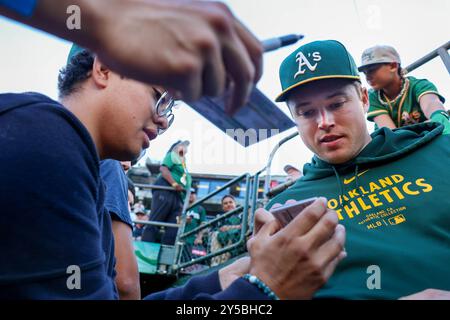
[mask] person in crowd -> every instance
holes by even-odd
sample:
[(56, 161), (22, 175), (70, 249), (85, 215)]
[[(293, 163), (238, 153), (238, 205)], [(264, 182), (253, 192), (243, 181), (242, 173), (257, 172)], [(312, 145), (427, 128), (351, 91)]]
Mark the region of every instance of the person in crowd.
[[(142, 234), (145, 226), (144, 224), (136, 223), (133, 230), (133, 236), (134, 240), (139, 241), (141, 241)], [(148, 214), (145, 212), (140, 210), (135, 213), (136, 219), (136, 220), (141, 221), (148, 221)]]
[[(154, 184), (155, 186), (172, 187), (174, 190), (158, 189), (152, 190), (152, 200), (150, 221), (172, 223), (176, 223), (181, 215), (186, 195), (186, 190), (191, 188), (192, 179), (187, 169), (186, 160), (187, 149), (189, 145), (189, 141), (185, 141), (179, 140), (170, 147), (160, 166), (160, 174)], [(142, 238), (143, 241), (173, 245), (177, 236), (178, 228), (170, 227), (166, 227), (165, 231), (162, 235), (158, 226), (148, 225), (145, 229)]]
[[(238, 241), (241, 235), (242, 223), (242, 213), (238, 213), (227, 218), (219, 225), (218, 231), (214, 232), (211, 237), (211, 252), (215, 252)], [(222, 196), (221, 202), (223, 214), (236, 209), (237, 207), (236, 199), (230, 194)], [(243, 252), (242, 247), (212, 258), (212, 265), (218, 265)]]
[(377, 128), (386, 127), (392, 129), (423, 122), (429, 120), (435, 121), (444, 125), (446, 131), (450, 132), (449, 118), (447, 113), (443, 104), (445, 100), (443, 96), (439, 94), (435, 85), (426, 79), (420, 79), (410, 76), (405, 76), (401, 64), (401, 60), (399, 55), (395, 48), (385, 45), (378, 45), (365, 50), (362, 55), (362, 63), (358, 70), (364, 73), (369, 84), (372, 88), (369, 92), (369, 106), (367, 116), (367, 120), (375, 122)]
[[(197, 205), (189, 209), (186, 213), (186, 224), (184, 232), (188, 232), (198, 227), (206, 221), (206, 211), (203, 206)], [(205, 238), (207, 230), (203, 228), (203, 230), (186, 238), (186, 243), (187, 247), (191, 249), (195, 246), (204, 246), (207, 244), (207, 240), (205, 244)], [(191, 191), (189, 201), (189, 207), (197, 201), (197, 196), (196, 189), (192, 188), (191, 187)]]

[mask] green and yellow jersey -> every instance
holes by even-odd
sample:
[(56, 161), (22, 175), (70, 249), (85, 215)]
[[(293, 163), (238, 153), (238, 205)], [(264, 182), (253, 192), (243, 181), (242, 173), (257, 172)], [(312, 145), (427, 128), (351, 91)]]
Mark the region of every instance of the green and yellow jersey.
[[(185, 228), (184, 232), (186, 233), (198, 227), (199, 227), (202, 222), (206, 221), (206, 213), (205, 209), (201, 206), (196, 206), (187, 211), (186, 216), (191, 216), (191, 221), (190, 223), (186, 222)], [(192, 234), (186, 238), (186, 243), (190, 245), (193, 245), (197, 235), (196, 234)]]
[(369, 102), (370, 104), (367, 116), (368, 121), (374, 121), (375, 117), (382, 114), (386, 114), (390, 116), (397, 128), (404, 126), (423, 122), (427, 120), (419, 104), (420, 99), (423, 95), (431, 93), (436, 94), (444, 104), (445, 99), (439, 94), (435, 85), (425, 79), (417, 79), (410, 76), (405, 78), (405, 81), (400, 94), (395, 100), (391, 101), (380, 91), (369, 90)]

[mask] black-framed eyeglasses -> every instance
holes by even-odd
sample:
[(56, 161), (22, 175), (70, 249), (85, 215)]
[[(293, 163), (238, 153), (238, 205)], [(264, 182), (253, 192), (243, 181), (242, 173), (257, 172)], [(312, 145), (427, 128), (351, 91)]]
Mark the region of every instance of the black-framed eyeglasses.
[(158, 117), (164, 117), (166, 118), (168, 123), (167, 128), (158, 128), (158, 135), (160, 135), (166, 131), (172, 124), (174, 120), (174, 115), (172, 112), (173, 106), (175, 105), (175, 101), (171, 95), (166, 91), (165, 91), (158, 100), (156, 104), (156, 112)]

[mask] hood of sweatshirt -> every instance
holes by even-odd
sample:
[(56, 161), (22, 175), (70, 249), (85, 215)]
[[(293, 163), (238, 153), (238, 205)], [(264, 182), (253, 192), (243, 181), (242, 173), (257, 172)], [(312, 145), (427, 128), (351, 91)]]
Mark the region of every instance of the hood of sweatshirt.
[(343, 164), (330, 164), (314, 155), (311, 163), (306, 164), (303, 169), (304, 175), (301, 180), (308, 181), (321, 179), (331, 175), (347, 173), (350, 171), (355, 171), (357, 167), (363, 167), (370, 163), (370, 166), (393, 161), (415, 151), (431, 141), (441, 134), (443, 130), (443, 126), (437, 123), (431, 122), (427, 122), (392, 130), (386, 128), (382, 128), (371, 134), (371, 141), (360, 153), (357, 157)]
[(334, 175), (336, 178), (340, 187), (340, 194), (343, 195), (343, 187), (341, 181), (340, 176), (353, 172), (356, 179), (356, 186), (358, 186), (358, 173), (368, 167), (394, 161), (422, 147), (443, 133), (443, 125), (433, 122), (427, 122), (391, 130), (387, 128), (382, 128), (371, 134), (372, 141), (361, 151), (357, 157), (343, 164), (331, 164), (323, 160), (316, 156), (314, 156), (311, 162), (305, 165), (303, 169), (304, 175), (300, 181), (312, 181), (322, 179)]

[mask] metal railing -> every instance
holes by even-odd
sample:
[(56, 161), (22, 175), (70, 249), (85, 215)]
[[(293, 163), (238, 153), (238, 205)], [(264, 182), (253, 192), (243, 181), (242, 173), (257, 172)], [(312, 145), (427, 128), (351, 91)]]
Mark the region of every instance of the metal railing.
[[(177, 273), (185, 268), (196, 264), (200, 264), (239, 248), (245, 248), (246, 238), (253, 229), (255, 212), (257, 208), (258, 200), (258, 193), (260, 177), (263, 172), (267, 172), (264, 188), (266, 197), (269, 191), (270, 171), (273, 159), (278, 149), (285, 143), (297, 136), (299, 132), (295, 132), (281, 140), (271, 152), (267, 165), (253, 176), (247, 173), (233, 179), (211, 193), (189, 205), (189, 200), (190, 190), (186, 190), (187, 192), (179, 222), (178, 224), (150, 221), (133, 221), (136, 223), (166, 227), (177, 227), (178, 229), (176, 240), (173, 247), (174, 253), (174, 260), (168, 271), (170, 273)], [(239, 237), (236, 241), (213, 252), (208, 252), (203, 256), (188, 259), (184, 259), (183, 254), (183, 249), (187, 247), (186, 239), (195, 234), (199, 234), (201, 231), (210, 229), (229, 218), (243, 212)], [(202, 204), (221, 192), (245, 179), (245, 193), (244, 204), (231, 211), (225, 213), (191, 230), (185, 232), (186, 227), (187, 213), (190, 209)], [(141, 184), (136, 184), (137, 187), (148, 189), (173, 190), (175, 188), (162, 186)]]
[(432, 51), (423, 57), (404, 68), (406, 74), (414, 70), (428, 62), (438, 56), (441, 58), (446, 68), (450, 75), (450, 57), (448, 53), (448, 51), (450, 48), (450, 41), (449, 41), (438, 48)]
[[(158, 221), (143, 221), (137, 220), (132, 222), (147, 225), (151, 225), (161, 227), (168, 227), (179, 228), (181, 224), (175, 223), (170, 223)], [(135, 186), (136, 187), (144, 189), (159, 190), (175, 191), (175, 188), (168, 186), (163, 186), (151, 184), (142, 184), (136, 183)], [(187, 190), (186, 191), (186, 195), (184, 201), (183, 208), (184, 208), (189, 204), (190, 190), (191, 189)]]
[[(249, 191), (252, 184), (252, 190), (254, 190), (254, 184), (250, 182), (255, 180), (247, 173), (246, 173), (230, 181), (214, 191), (184, 209), (181, 218), (181, 225), (178, 231), (177, 238), (175, 245), (175, 255), (177, 259), (176, 263), (172, 266), (174, 271), (178, 271), (189, 266), (207, 261), (214, 257), (230, 252), (237, 248), (245, 246), (245, 238), (249, 229), (248, 224), (249, 208), (255, 208), (249, 205), (251, 193)], [(203, 230), (208, 229), (232, 216), (237, 214), (243, 211), (239, 239), (235, 242), (216, 251), (207, 253), (205, 256), (189, 259), (189, 261), (183, 261), (183, 249), (186, 245), (184, 239)], [(196, 228), (187, 232), (184, 232), (186, 224), (187, 212), (190, 209), (203, 203), (224, 190), (245, 179), (246, 181), (246, 190), (244, 202), (244, 206), (241, 206), (218, 217), (212, 220), (202, 224)]]
[(131, 221), (136, 224), (150, 225), (164, 227), (171, 227), (176, 228), (180, 227), (180, 224), (163, 222), (155, 221), (136, 220), (135, 220)]
[(261, 173), (266, 170), (265, 182), (264, 187), (264, 193), (266, 197), (270, 190), (271, 169), (272, 162), (275, 155), (279, 148), (284, 144), (297, 136), (299, 134), (297, 131), (284, 138), (275, 146), (270, 155), (266, 166), (262, 169), (261, 169), (259, 173)]
[[(174, 259), (173, 263), (168, 265), (165, 273), (176, 274), (185, 268), (195, 264), (200, 264), (217, 256), (229, 253), (236, 249), (245, 248), (246, 239), (253, 227), (253, 220), (258, 196), (259, 172), (254, 177), (247, 173), (231, 180), (219, 188), (193, 203), (189, 205), (190, 190), (186, 190), (187, 193), (179, 223), (172, 223), (153, 221), (146, 221), (136, 220), (132, 222), (136, 224), (152, 225), (164, 228), (169, 227), (178, 228), (177, 236), (174, 246), (164, 246), (164, 251), (172, 251)], [(243, 211), (239, 238), (229, 245), (225, 245), (220, 249), (214, 252), (210, 252), (204, 256), (191, 259), (187, 261), (183, 261), (183, 249), (187, 246), (186, 241), (187, 237), (197, 234), (203, 230), (208, 229), (231, 217), (241, 213)], [(202, 204), (221, 192), (245, 179), (245, 191), (244, 204), (231, 211), (225, 213), (205, 223), (192, 230), (185, 232), (186, 224), (187, 212), (194, 207)], [(172, 187), (161, 186), (150, 184), (135, 184), (136, 187), (144, 189), (163, 190), (175, 191)]]
[(166, 190), (169, 191), (174, 191), (176, 190), (172, 187), (168, 186), (163, 186), (151, 184), (143, 184), (135, 183), (134, 185), (139, 188), (146, 189)]

